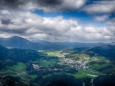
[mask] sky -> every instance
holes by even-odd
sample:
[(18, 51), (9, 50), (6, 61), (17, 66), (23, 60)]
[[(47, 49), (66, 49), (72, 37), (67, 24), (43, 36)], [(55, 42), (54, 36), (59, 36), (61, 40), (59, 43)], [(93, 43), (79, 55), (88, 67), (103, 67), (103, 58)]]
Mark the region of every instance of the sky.
[(32, 41), (36, 41), (41, 40), (56, 42), (105, 42), (110, 42), (115, 40), (115, 0), (0, 0), (0, 38), (5, 38), (14, 36), (18, 36), (26, 38)]

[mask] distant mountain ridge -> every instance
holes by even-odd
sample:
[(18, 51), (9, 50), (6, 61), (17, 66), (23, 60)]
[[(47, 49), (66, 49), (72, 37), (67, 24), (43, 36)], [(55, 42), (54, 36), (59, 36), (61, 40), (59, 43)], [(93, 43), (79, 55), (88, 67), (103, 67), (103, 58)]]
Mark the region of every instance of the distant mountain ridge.
[(33, 49), (34, 50), (43, 49), (47, 50), (45, 49), (63, 49), (68, 48), (83, 47), (93, 47), (101, 45), (104, 45), (104, 43), (85, 43), (71, 42), (52, 42), (40, 40), (36, 42), (33, 42), (21, 37), (15, 36), (8, 38), (0, 38), (0, 45), (4, 46), (8, 48), (13, 48), (28, 49)]
[(26, 39), (21, 37), (15, 36), (8, 38), (0, 38), (0, 44), (8, 48), (14, 48), (27, 49), (35, 49), (34, 43), (33, 43)]
[(115, 59), (115, 45), (111, 44), (112, 45), (107, 45), (99, 46), (85, 50), (84, 52), (92, 56), (101, 56), (111, 59)]

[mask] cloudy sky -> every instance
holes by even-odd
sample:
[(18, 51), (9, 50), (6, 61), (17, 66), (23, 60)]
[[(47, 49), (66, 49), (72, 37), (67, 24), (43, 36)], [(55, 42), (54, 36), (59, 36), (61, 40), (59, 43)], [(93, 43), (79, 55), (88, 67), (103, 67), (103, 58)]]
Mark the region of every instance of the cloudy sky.
[(115, 0), (0, 0), (0, 38), (4, 37), (19, 36), (26, 38), (30, 40), (35, 40), (33, 41), (42, 40), (52, 41), (57, 42), (55, 41), (61, 42), (65, 41), (74, 42), (108, 42), (115, 39)]

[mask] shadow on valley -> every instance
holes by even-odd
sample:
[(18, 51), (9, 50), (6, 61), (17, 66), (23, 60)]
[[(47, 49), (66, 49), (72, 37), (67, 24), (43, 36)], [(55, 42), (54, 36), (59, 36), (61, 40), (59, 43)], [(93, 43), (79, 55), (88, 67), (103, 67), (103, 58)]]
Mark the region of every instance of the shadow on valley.
[(3, 78), (2, 76), (0, 79), (0, 81), (4, 81), (1, 83), (0, 82), (0, 86), (115, 86), (115, 81), (114, 83), (115, 79), (115, 76), (100, 76), (94, 79), (87, 78), (83, 79), (77, 79), (71, 76), (63, 74), (56, 74), (54, 75), (53, 75), (49, 77), (45, 78), (42, 80), (36, 80), (37, 83), (35, 84), (31, 82), (32, 83), (26, 83), (23, 81), (24, 82), (20, 81), (20, 80), (19, 78), (8, 76)]

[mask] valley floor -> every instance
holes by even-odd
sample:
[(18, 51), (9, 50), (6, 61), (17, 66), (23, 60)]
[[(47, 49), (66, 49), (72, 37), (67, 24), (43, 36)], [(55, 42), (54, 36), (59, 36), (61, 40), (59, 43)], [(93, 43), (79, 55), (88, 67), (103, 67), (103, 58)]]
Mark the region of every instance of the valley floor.
[[(97, 78), (102, 76), (104, 77), (108, 76), (111, 77), (115, 75), (115, 66), (112, 61), (104, 57), (98, 56), (91, 56), (85, 53), (75, 53), (72, 51), (67, 51), (61, 50), (63, 51), (41, 50), (37, 51), (40, 52), (43, 54), (43, 57), (39, 59), (30, 61), (28, 62), (19, 62), (13, 61), (8, 59), (4, 61), (4, 63), (3, 64), (1, 60), (0, 62), (1, 64), (5, 66), (5, 67), (0, 70), (0, 78), (1, 76), (0, 82), (0, 86), (3, 86), (3, 78), (10, 76), (15, 77), (13, 78), (18, 77), (19, 81), (24, 83), (27, 85), (29, 85), (31, 83), (36, 86), (43, 86), (42, 84), (45, 82), (44, 86), (49, 86), (48, 83), (52, 84), (53, 81), (52, 80), (56, 81), (58, 80), (53, 80), (58, 76), (59, 79), (66, 77), (70, 80), (69, 83), (71, 83), (71, 78), (77, 80), (77, 81), (79, 80), (81, 81), (76, 84), (81, 84), (78, 86), (97, 86), (92, 84), (98, 83), (94, 81), (98, 79)], [(90, 82), (90, 85), (86, 84), (88, 83), (87, 80)], [(75, 82), (73, 81), (74, 84), (70, 86), (74, 86)], [(52, 81), (47, 81), (50, 79)], [(60, 85), (56, 85), (54, 86), (59, 86)], [(57, 81), (56, 83), (58, 83)], [(55, 85), (51, 85), (53, 86)], [(65, 84), (64, 86), (66, 86)]]

